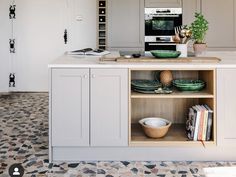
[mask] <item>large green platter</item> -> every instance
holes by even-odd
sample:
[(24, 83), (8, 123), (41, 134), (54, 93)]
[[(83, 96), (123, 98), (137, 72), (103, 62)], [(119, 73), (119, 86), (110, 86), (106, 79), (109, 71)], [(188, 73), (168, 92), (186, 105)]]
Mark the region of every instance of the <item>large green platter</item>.
[(179, 57), (181, 53), (180, 51), (168, 50), (152, 50), (150, 51), (153, 56), (157, 58), (177, 58)]
[(146, 89), (155, 89), (159, 87), (161, 87), (161, 83), (159, 81), (153, 80), (132, 80), (131, 82), (131, 86), (135, 88)]

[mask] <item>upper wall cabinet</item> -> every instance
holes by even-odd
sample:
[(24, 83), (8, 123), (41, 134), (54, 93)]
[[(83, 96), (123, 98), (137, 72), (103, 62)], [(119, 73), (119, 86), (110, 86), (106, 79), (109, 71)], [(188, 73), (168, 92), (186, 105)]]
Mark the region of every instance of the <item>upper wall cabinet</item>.
[(125, 48), (134, 48), (139, 49), (144, 47), (144, 0), (109, 0), (107, 1), (108, 5), (108, 49)]
[(145, 0), (145, 7), (152, 7), (157, 8), (155, 7), (162, 8), (170, 7), (173, 8), (182, 7), (182, 0)]
[(236, 4), (235, 0), (202, 0), (202, 11), (206, 18), (209, 22), (209, 30), (207, 34), (206, 40), (208, 47), (213, 48), (235, 48), (236, 46), (236, 19), (235, 21), (236, 15)]

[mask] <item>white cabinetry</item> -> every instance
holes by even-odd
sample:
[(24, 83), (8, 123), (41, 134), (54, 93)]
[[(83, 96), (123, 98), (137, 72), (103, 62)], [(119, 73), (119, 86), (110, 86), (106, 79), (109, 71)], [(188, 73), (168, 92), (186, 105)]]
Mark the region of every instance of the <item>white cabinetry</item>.
[(128, 69), (91, 69), (91, 104), (91, 146), (128, 146)]
[(201, 6), (200, 0), (183, 0), (183, 24), (186, 25), (184, 24), (190, 25), (194, 20), (195, 11), (196, 12), (200, 12), (200, 4)]
[(138, 50), (142, 50), (144, 47), (144, 0), (109, 0), (108, 2), (107, 0), (108, 6), (108, 49), (112, 50), (113, 49), (123, 49), (132, 48)]
[(224, 50), (235, 49), (236, 47), (236, 2), (233, 0), (224, 0), (226, 1), (218, 0), (197, 0), (191, 1), (187, 0), (183, 0), (183, 24), (189, 24), (189, 25), (193, 22), (194, 18), (194, 13), (197, 12), (202, 12), (209, 23), (209, 29), (206, 36), (206, 42), (209, 49), (215, 49), (215, 50), (219, 49)]
[(236, 101), (236, 85), (235, 81), (236, 69), (218, 69), (217, 72), (217, 112), (218, 118), (217, 129), (218, 145), (225, 146), (236, 146), (236, 131), (235, 127), (236, 123), (235, 109)]
[(71, 69), (52, 69), (51, 76), (51, 123), (50, 121), (51, 145), (54, 147), (70, 147), (93, 146), (128, 146), (128, 69), (81, 69), (77, 68)]
[(89, 146), (89, 69), (53, 69), (52, 72), (51, 100), (52, 127), (52, 146)]
[(235, 0), (224, 0), (226, 1), (218, 0), (202, 0), (202, 11), (206, 18), (209, 22), (209, 30), (206, 37), (206, 40), (208, 47), (213, 48), (235, 48), (236, 46), (236, 18), (235, 20), (236, 14), (236, 4)]
[(145, 0), (145, 7), (149, 7), (160, 8), (167, 8), (165, 7), (175, 8), (182, 7), (182, 0)]

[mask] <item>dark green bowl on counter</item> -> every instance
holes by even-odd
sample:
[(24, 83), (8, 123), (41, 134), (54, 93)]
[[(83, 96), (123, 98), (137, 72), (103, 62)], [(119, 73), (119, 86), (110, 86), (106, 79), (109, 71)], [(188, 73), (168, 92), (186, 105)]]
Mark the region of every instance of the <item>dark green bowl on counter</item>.
[(157, 58), (178, 58), (181, 54), (181, 52), (180, 51), (168, 50), (152, 50), (150, 51), (153, 56)]

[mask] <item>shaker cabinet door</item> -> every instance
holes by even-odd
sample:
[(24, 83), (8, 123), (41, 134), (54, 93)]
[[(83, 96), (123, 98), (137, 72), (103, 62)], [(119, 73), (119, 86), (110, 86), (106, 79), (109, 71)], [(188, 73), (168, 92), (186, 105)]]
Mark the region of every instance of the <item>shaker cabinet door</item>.
[(78, 146), (89, 146), (89, 69), (52, 69), (52, 74), (51, 99), (51, 116), (52, 118), (51, 123), (52, 127), (51, 131), (52, 135), (52, 146), (71, 146), (69, 147)]
[(218, 69), (217, 72), (217, 121), (217, 129), (218, 145), (225, 146), (236, 146), (236, 127), (235, 129), (236, 121), (236, 113), (235, 115), (236, 106), (235, 108), (236, 102), (236, 78), (235, 80), (236, 73), (236, 69)]
[(108, 48), (111, 49), (122, 49), (127, 50), (127, 48), (143, 49), (144, 45), (144, 0), (109, 0), (107, 1), (108, 5)]
[(128, 69), (91, 69), (91, 108), (90, 112), (91, 116), (91, 146), (128, 146)]
[(236, 5), (235, 0), (203, 0), (201, 1), (202, 7), (201, 6), (202, 12), (209, 23), (209, 29), (206, 36), (206, 42), (209, 48), (235, 48), (236, 46), (236, 19), (235, 21), (236, 13)]

